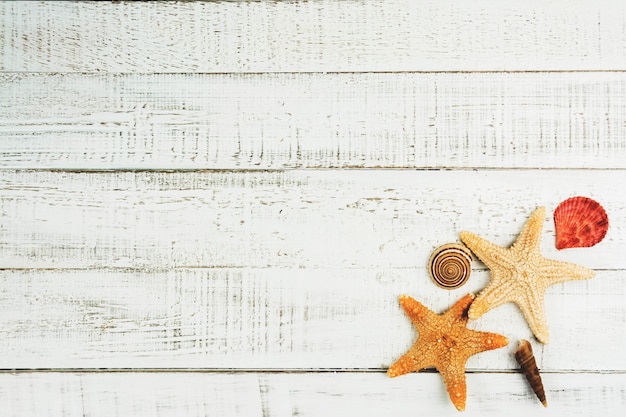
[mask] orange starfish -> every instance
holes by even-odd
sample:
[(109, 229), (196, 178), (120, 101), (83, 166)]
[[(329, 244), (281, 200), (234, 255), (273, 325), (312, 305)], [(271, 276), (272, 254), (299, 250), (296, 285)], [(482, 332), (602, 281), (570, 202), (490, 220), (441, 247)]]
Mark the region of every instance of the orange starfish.
[(477, 319), (491, 309), (508, 302), (513, 302), (518, 305), (536, 338), (543, 343), (548, 343), (549, 337), (548, 328), (544, 312), (544, 295), (546, 288), (552, 285), (570, 280), (590, 279), (595, 275), (594, 271), (579, 265), (544, 258), (540, 251), (541, 233), (545, 216), (545, 207), (538, 207), (527, 221), (514, 244), (509, 248), (500, 247), (470, 232), (460, 232), (461, 239), (491, 271), (491, 279), (487, 286), (480, 292), (471, 306), (468, 314), (471, 319)]
[(449, 310), (440, 315), (435, 313), (411, 297), (404, 295), (400, 296), (400, 303), (405, 312), (419, 333), (418, 339), (408, 352), (390, 366), (387, 372), (390, 377), (395, 377), (429, 367), (435, 367), (441, 374), (452, 402), (459, 411), (464, 411), (466, 400), (466, 389), (465, 364), (469, 357), (477, 353), (502, 347), (508, 344), (507, 338), (497, 334), (470, 330), (466, 326), (468, 320), (467, 311), (474, 298), (473, 294), (468, 294), (455, 303)]

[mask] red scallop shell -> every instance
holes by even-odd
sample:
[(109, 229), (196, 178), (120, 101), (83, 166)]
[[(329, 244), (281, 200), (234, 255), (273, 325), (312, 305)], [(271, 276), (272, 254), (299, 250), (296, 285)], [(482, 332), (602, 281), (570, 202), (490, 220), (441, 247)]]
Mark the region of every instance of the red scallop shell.
[(577, 196), (567, 199), (559, 204), (554, 213), (554, 217), (556, 236), (556, 248), (560, 250), (565, 248), (590, 247), (600, 242), (605, 236), (608, 230), (609, 225), (607, 213), (599, 203), (588, 197)]

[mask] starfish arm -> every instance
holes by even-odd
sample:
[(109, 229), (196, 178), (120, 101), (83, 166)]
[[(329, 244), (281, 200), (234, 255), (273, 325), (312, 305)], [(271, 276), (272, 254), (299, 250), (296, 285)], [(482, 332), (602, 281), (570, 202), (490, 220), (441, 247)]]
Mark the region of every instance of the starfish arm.
[(457, 363), (444, 367), (438, 368), (439, 371), (443, 379), (447, 391), (452, 402), (459, 412), (465, 410), (467, 393), (466, 388), (465, 363)]
[(426, 325), (432, 321), (436, 320), (437, 314), (432, 311), (416, 300), (411, 297), (403, 294), (399, 299), (401, 305), (406, 314), (419, 332), (423, 331)]
[(556, 284), (572, 280), (583, 280), (593, 278), (595, 275), (595, 271), (585, 267), (576, 264), (548, 259), (544, 259), (544, 262), (540, 265), (539, 272), (544, 279), (546, 287)]
[(508, 249), (502, 247), (492, 243), (470, 232), (464, 231), (460, 233), (460, 239), (488, 268), (492, 270), (495, 268), (503, 266), (509, 269), (512, 265), (509, 259)]
[(523, 299), (516, 301), (525, 318), (532, 332), (539, 341), (545, 344), (549, 343), (549, 334), (547, 322), (545, 317), (544, 298), (544, 290), (539, 291), (527, 291)]
[(469, 352), (469, 356), (485, 351), (497, 349), (508, 345), (508, 340), (506, 337), (495, 333), (470, 330), (466, 333), (464, 344), (463, 342), (465, 352)]
[(391, 378), (397, 377), (405, 374), (418, 371), (425, 368), (435, 366), (427, 360), (428, 355), (421, 354), (411, 349), (390, 366), (387, 371), (388, 376)]
[(452, 318), (451, 321), (460, 322), (462, 323), (467, 322), (468, 318), (467, 313), (470, 306), (474, 298), (474, 294), (467, 294), (456, 302), (449, 310), (444, 313), (444, 316)]
[(526, 254), (526, 256), (533, 252), (538, 252), (540, 248), (541, 232), (543, 227), (543, 223), (545, 219), (545, 207), (538, 207), (531, 215), (526, 222), (522, 230), (518, 236), (511, 249), (515, 252), (520, 252)]
[(510, 285), (500, 285), (498, 275), (492, 272), (492, 277), (489, 283), (476, 297), (469, 309), (468, 313), (468, 317), (473, 320), (477, 319), (492, 309), (511, 301), (515, 301), (514, 298), (515, 287)]

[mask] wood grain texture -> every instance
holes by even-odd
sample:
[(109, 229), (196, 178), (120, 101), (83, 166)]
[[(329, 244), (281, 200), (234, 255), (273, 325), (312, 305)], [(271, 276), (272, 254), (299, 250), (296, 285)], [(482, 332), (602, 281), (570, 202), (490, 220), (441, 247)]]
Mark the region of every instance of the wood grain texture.
[[(0, 375), (0, 411), (5, 417), (46, 416), (62, 417), (87, 416), (126, 417), (131, 409), (134, 416), (240, 416), (244, 417), (330, 416), (358, 415), (363, 417), (387, 415), (412, 417), (423, 409), (441, 416), (459, 416), (450, 403), (439, 375), (435, 373), (414, 374), (391, 380), (381, 373), (287, 374), (143, 373), (22, 373)], [(626, 405), (626, 379), (623, 374), (543, 374), (550, 407), (543, 409), (520, 374), (490, 374), (468, 374), (468, 404), (463, 416), (483, 416), (505, 410), (510, 417), (525, 417), (529, 415), (603, 417), (620, 415)]]
[(602, 73), (340, 74), (93, 75), (75, 74), (0, 74), (0, 168), (121, 169), (259, 169), (372, 167), (393, 168), (626, 168), (626, 72)]
[(420, 268), (433, 249), (444, 243), (457, 240), (460, 230), (472, 231), (500, 245), (511, 244), (536, 206), (545, 205), (549, 214), (564, 199), (574, 195), (585, 195), (600, 201), (609, 214), (610, 228), (603, 242), (592, 248), (557, 251), (554, 245), (554, 223), (549, 217), (545, 221), (543, 251), (547, 257), (579, 263), (594, 269), (625, 269), (626, 259), (621, 255), (625, 244), (626, 217), (623, 190), (626, 170), (422, 171), (396, 170), (298, 170), (290, 171), (101, 172), (14, 171), (0, 171), (0, 259), (4, 268), (140, 268), (146, 270), (175, 267), (344, 268)]
[[(120, 2), (0, 2), (0, 416), (373, 416), (456, 415), (438, 374), (429, 371), (389, 380), (383, 372), (418, 336), (396, 302), (403, 292), (442, 312), (466, 292), (483, 289), (490, 273), (477, 261), (469, 284), (455, 291), (442, 291), (431, 282), (424, 268), (431, 250), (468, 229), (504, 246), (511, 243), (535, 206), (546, 205), (549, 213), (566, 197), (585, 194), (601, 202), (610, 214), (610, 230), (597, 247), (556, 252), (552, 219), (545, 221), (543, 252), (547, 257), (579, 263), (597, 270), (594, 280), (553, 285), (545, 296), (552, 343), (544, 346), (535, 342), (519, 310), (509, 303), (470, 323), (470, 327), (505, 334), (511, 345), (469, 358), (467, 415), (548, 416), (620, 416), (626, 406), (625, 295), (626, 196), (626, 10), (621, 0), (500, 2), (495, 0), (391, 0), (383, 2), (320, 0), (316, 1)], [(512, 356), (519, 338), (532, 340), (550, 404), (545, 411), (533, 395)]]
[(255, 72), (487, 70), (593, 70), (624, 69), (626, 65), (626, 12), (620, 0), (566, 1), (547, 2), (536, 0), (512, 3), (483, 0), (471, 2), (428, 0), (394, 0), (381, 2), (324, 0), (308, 2), (169, 2), (143, 4), (99, 2), (0, 2), (0, 34), (4, 35), (0, 47), (0, 71), (73, 72)]
[[(478, 292), (490, 278), (486, 271), (475, 271), (466, 286), (451, 292), (436, 287), (423, 269), (181, 269), (159, 272), (30, 270), (26, 271), (4, 270), (0, 274), (0, 369), (101, 368), (186, 368), (228, 371), (232, 369), (316, 371), (322, 369), (384, 370), (411, 346), (417, 335), (398, 304), (399, 294), (410, 294), (438, 313), (443, 311), (468, 292)], [(549, 289), (546, 298), (546, 313), (552, 340), (547, 346), (536, 343), (517, 306), (507, 304), (470, 323), (471, 328), (503, 334), (511, 341), (507, 347), (473, 356), (466, 366), (473, 371), (517, 370), (513, 354), (521, 337), (533, 341), (539, 367), (547, 371), (626, 371), (622, 342), (626, 339), (623, 271), (600, 271), (593, 280), (556, 285)]]

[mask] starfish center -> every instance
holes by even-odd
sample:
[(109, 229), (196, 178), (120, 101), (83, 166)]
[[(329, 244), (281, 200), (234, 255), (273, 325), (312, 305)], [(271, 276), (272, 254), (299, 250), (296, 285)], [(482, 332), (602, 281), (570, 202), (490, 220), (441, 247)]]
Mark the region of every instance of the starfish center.
[(526, 285), (533, 283), (534, 279), (537, 275), (537, 269), (538, 259), (535, 257), (531, 257), (527, 258), (518, 259), (517, 265), (513, 268), (513, 275), (517, 275), (517, 279), (519, 280), (519, 284)]
[(445, 350), (450, 351), (457, 346), (458, 342), (456, 337), (452, 335), (448, 334), (443, 334), (438, 340), (438, 342), (442, 344), (445, 349)]

